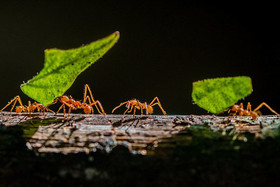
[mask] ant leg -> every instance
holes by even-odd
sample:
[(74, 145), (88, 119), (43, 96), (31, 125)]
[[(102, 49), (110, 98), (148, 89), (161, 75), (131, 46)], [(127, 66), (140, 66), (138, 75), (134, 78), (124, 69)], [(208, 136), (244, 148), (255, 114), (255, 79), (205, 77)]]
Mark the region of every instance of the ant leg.
[(107, 115), (106, 114), (100, 101), (98, 100), (96, 101), (98, 105), (101, 110), (103, 115)]
[[(92, 103), (90, 100), (89, 95), (88, 97), (87, 95), (86, 100), (88, 100), (90, 104), (89, 105), (92, 109), (92, 113), (93, 111), (93, 106), (92, 108), (93, 104), (96, 108), (99, 114), (106, 115), (102, 106), (100, 102), (98, 101), (100, 100), (97, 100)], [(102, 112), (100, 112), (101, 109)], [(99, 106), (99, 108), (97, 107)], [(97, 105), (98, 103), (98, 106)]]
[(6, 108), (11, 104), (13, 103), (12, 107), (10, 111), (11, 112), (12, 112), (15, 106), (17, 101), (18, 101), (21, 106), (23, 106), (21, 100), (19, 96), (14, 97), (5, 107), (3, 107), (0, 111), (2, 111)]
[(280, 116), (280, 114), (279, 114), (275, 111), (267, 104), (264, 102), (262, 103), (258, 106), (258, 107), (254, 109), (254, 112), (258, 111), (262, 106), (266, 106), (270, 111), (278, 116)]
[(233, 113), (231, 113), (231, 109), (229, 109), (228, 112), (229, 116), (236, 116), (237, 115), (237, 111), (236, 111)]
[[(20, 102), (20, 98), (21, 97), (17, 96), (16, 97), (10, 111), (10, 114), (12, 112), (18, 100), (19, 104)], [(11, 102), (10, 101), (10, 103), (11, 103)], [(6, 104), (6, 106), (7, 106), (7, 105)]]
[(248, 102), (246, 110), (248, 110), (250, 113), (252, 109), (251, 110), (251, 106), (250, 102)]
[(43, 116), (45, 117), (46, 115), (46, 111), (48, 111), (45, 107), (44, 110), (43, 108), (41, 112), (43, 112)]
[[(61, 109), (62, 107), (64, 111), (64, 115), (66, 113), (65, 110), (65, 105), (69, 107), (70, 108), (74, 107), (72, 106), (74, 105), (71, 105), (63, 101), (62, 100), (62, 104), (56, 113), (58, 113)], [(50, 110), (50, 109), (49, 108), (49, 110)]]
[[(92, 106), (94, 105), (95, 107), (96, 108), (99, 114), (102, 114), (105, 115), (105, 113), (103, 109), (102, 106), (99, 101), (96, 101), (93, 103), (90, 102), (90, 106), (92, 109), (93, 110), (93, 107)], [(101, 111), (100, 111), (100, 109), (98, 108), (97, 103), (101, 109)], [(103, 111), (101, 112), (101, 111)], [(101, 106), (101, 107), (100, 106)]]
[(63, 102), (64, 106), (63, 107), (64, 117), (66, 114), (65, 104), (67, 107), (68, 105), (68, 116), (70, 116), (70, 113), (72, 109), (73, 105), (71, 105), (65, 102)]
[[(106, 114), (102, 106), (102, 105), (99, 100), (96, 100), (96, 101), (91, 104), (91, 105), (95, 105), (96, 108), (100, 114), (106, 115)], [(101, 112), (99, 111), (101, 110)], [(97, 105), (98, 105), (98, 106), (97, 107)], [(98, 107), (99, 107), (99, 108), (98, 109)], [(99, 109), (100, 107), (100, 110)]]
[(121, 103), (119, 106), (115, 107), (112, 111), (113, 114), (114, 112), (114, 111), (123, 105), (129, 102), (130, 101), (128, 101)]
[(31, 103), (32, 102), (28, 101), (28, 111), (27, 111), (29, 115), (30, 118), (31, 116), (31, 111), (32, 113), (31, 109), (32, 111), (31, 107)]
[(83, 103), (85, 103), (87, 98), (86, 96), (87, 94), (87, 90), (88, 86), (87, 83), (84, 87), (84, 94), (83, 99)]
[(134, 118), (136, 111), (136, 107), (134, 107), (133, 116)]
[[(160, 108), (163, 114), (165, 115), (168, 113), (166, 113), (161, 105), (159, 100), (158, 97), (155, 97), (149, 105), (152, 106), (158, 105)], [(155, 103), (153, 102), (158, 101)]]
[(162, 107), (160, 103), (153, 103), (155, 104), (151, 105), (152, 106), (158, 105), (159, 106), (161, 110), (164, 115), (168, 115), (167, 114)]
[(146, 115), (148, 115), (148, 111), (147, 104), (145, 101), (145, 105)]
[(66, 116), (66, 112), (65, 105), (63, 105), (63, 110), (64, 118)]
[(87, 90), (88, 90), (90, 97), (93, 103), (95, 101), (92, 94), (90, 87), (89, 88), (88, 84), (86, 84), (84, 90), (84, 98), (83, 96), (84, 100), (83, 103), (85, 103), (87, 94)]
[[(236, 116), (238, 112), (237, 110), (232, 112), (230, 111), (232, 111), (232, 107), (236, 105), (233, 105), (233, 106), (229, 108), (228, 112), (229, 116)], [(240, 105), (239, 106), (241, 109)], [(242, 104), (241, 106), (243, 106)]]
[[(89, 101), (91, 106), (91, 102), (93, 103), (94, 103), (95, 106), (100, 114), (102, 113), (100, 111), (101, 110), (103, 115), (106, 115), (104, 110), (100, 102), (101, 101), (96, 100), (96, 101), (94, 100), (93, 95), (89, 86), (88, 85), (88, 84), (85, 85), (84, 98), (84, 102), (82, 103), (85, 103), (88, 98)], [(87, 90), (88, 90), (90, 97), (90, 99), (87, 95)], [(99, 107), (98, 109), (97, 105), (97, 103)], [(101, 109), (99, 111), (99, 108)], [(91, 101), (90, 100), (91, 98)]]
[(59, 97), (57, 98), (53, 101), (54, 102), (48, 105), (48, 106), (56, 104), (59, 100)]
[(62, 108), (65, 104), (63, 103), (60, 107), (56, 113), (57, 114)]
[(45, 111), (46, 110), (47, 112), (51, 111), (49, 112), (56, 113), (54, 111), (46, 107), (44, 110)]
[[(128, 111), (128, 113), (132, 110), (133, 106), (129, 105), (131, 104), (129, 102), (127, 106), (126, 105), (127, 108), (123, 114), (124, 116)], [(128, 110), (131, 109), (130, 111)]]
[(91, 110), (91, 113), (94, 114), (94, 110), (92, 106), (90, 106)]
[(82, 102), (85, 103), (86, 103), (87, 99), (91, 105), (91, 103), (92, 103), (89, 97), (90, 96), (86, 96), (86, 99)]
[[(126, 114), (130, 107), (128, 107), (123, 114), (124, 116)], [(132, 106), (131, 108), (133, 108)]]
[(49, 111), (53, 113), (56, 113), (54, 111), (48, 108), (50, 106), (56, 103), (57, 103), (58, 99), (59, 98), (55, 99), (55, 101), (47, 106), (48, 107), (44, 107), (44, 111), (45, 110), (48, 112)]
[(22, 111), (23, 110), (26, 108), (24, 107), (20, 98), (20, 96), (15, 96), (17, 97), (10, 111), (10, 114), (12, 112), (15, 106), (17, 101), (18, 101), (20, 105), (22, 108), (23, 109), (19, 111), (20, 114)]
[(69, 107), (68, 112), (68, 117), (70, 115), (71, 111), (71, 107)]
[(130, 106), (130, 110), (127, 112), (129, 113), (133, 112), (132, 111), (135, 107), (135, 105), (133, 105), (129, 104), (128, 107), (129, 108)]

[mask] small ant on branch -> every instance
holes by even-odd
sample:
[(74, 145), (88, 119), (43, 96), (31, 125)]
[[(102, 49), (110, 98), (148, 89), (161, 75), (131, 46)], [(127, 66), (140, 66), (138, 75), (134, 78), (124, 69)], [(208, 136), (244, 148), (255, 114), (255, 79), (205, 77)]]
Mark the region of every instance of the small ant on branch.
[[(30, 114), (36, 110), (39, 112), (44, 112), (45, 114), (45, 111), (49, 111), (53, 113), (55, 113), (55, 112), (39, 103), (36, 102), (32, 103), (29, 100), (28, 102), (28, 106), (24, 106), (21, 101), (20, 96), (16, 96), (4, 107), (0, 110), (1, 112), (6, 108), (12, 104), (12, 106), (10, 111), (11, 113), (14, 109), (15, 108), (16, 113), (19, 113), (26, 112)], [(17, 102), (19, 103), (19, 106), (15, 107)]]
[[(280, 116), (280, 114), (279, 114), (275, 111), (267, 104), (264, 102), (263, 102), (257, 107), (252, 111), (250, 102), (248, 102), (247, 107), (248, 108), (244, 109), (243, 103), (240, 103), (240, 105), (233, 105), (228, 111), (229, 114), (235, 116), (238, 114), (240, 116), (251, 116), (253, 120), (258, 119), (256, 118), (260, 115), (257, 113), (261, 113), (259, 111), (260, 108), (264, 106), (268, 108), (270, 111), (278, 116)], [(230, 112), (232, 111), (233, 113)]]
[(129, 113), (133, 111), (133, 116), (135, 116), (136, 110), (140, 110), (141, 111), (141, 115), (143, 114), (143, 110), (146, 110), (146, 115), (152, 114), (153, 112), (153, 106), (158, 105), (164, 115), (166, 115), (166, 113), (162, 107), (158, 98), (159, 97), (155, 97), (150, 103), (151, 104), (147, 104), (147, 102), (141, 103), (139, 100), (135, 99), (130, 100), (122, 103), (118, 106), (113, 109), (112, 112), (113, 114), (114, 112), (114, 111), (123, 105), (126, 104), (126, 108), (127, 108), (123, 114), (123, 115), (127, 113), (127, 112)]
[[(56, 113), (58, 113), (62, 108), (63, 110), (64, 115), (66, 114), (66, 110), (65, 107), (66, 105), (69, 109), (68, 110), (68, 114), (72, 113), (71, 112), (71, 110), (83, 109), (86, 114), (94, 113), (94, 110), (92, 106), (94, 105), (98, 112), (103, 115), (105, 116), (106, 114), (99, 100), (94, 100), (92, 93), (88, 85), (89, 84), (86, 84), (84, 90), (84, 94), (83, 101), (78, 101), (72, 98), (72, 96), (68, 96), (70, 97), (64, 95), (57, 98), (55, 100), (52, 104), (54, 104), (58, 102), (58, 101), (63, 104), (61, 105)], [(88, 91), (90, 96), (87, 95), (87, 93)], [(88, 101), (89, 103), (86, 102)]]

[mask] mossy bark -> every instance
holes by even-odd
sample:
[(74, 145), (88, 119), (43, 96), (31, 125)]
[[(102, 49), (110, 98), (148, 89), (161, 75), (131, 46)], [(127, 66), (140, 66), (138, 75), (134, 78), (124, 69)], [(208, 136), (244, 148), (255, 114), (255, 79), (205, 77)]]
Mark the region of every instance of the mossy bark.
[(280, 167), (280, 141), (279, 134), (280, 118), (275, 116), (262, 116), (253, 121), (250, 117), (236, 117), (198, 116), (194, 115), (184, 116), (132, 116), (110, 115), (106, 117), (99, 115), (90, 115), (72, 114), (68, 116), (49, 114), (45, 116), (38, 114), (27, 115), (29, 114), (2, 113), (1, 117), (0, 134), (0, 186), (13, 186), (22, 184), (31, 185), (75, 185), (122, 186), (126, 185), (143, 186), (162, 185), (166, 186), (207, 185), (223, 186), (228, 185), (279, 185), (280, 183), (276, 175)]

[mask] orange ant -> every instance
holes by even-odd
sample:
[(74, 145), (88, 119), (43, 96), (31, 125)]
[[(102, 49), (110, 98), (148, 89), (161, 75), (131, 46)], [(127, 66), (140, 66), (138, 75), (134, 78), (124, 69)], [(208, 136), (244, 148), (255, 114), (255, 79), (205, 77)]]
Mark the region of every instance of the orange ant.
[[(29, 102), (28, 100), (28, 106), (24, 106), (21, 101), (20, 96), (17, 96), (11, 100), (7, 105), (0, 110), (1, 111), (2, 111), (6, 108), (13, 103), (13, 104), (10, 111), (11, 112), (15, 109), (16, 113), (28, 112), (29, 114), (35, 111), (36, 109), (39, 112), (44, 112), (45, 114), (45, 111), (49, 111), (54, 113), (54, 112), (46, 107), (39, 103), (35, 102), (31, 104), (30, 100)], [(15, 108), (15, 106), (17, 102), (21, 105), (19, 106), (18, 106)]]
[[(72, 113), (71, 112), (71, 110), (83, 109), (86, 114), (94, 113), (93, 107), (91, 106), (95, 105), (96, 108), (99, 113), (104, 115), (105, 116), (106, 114), (99, 100), (94, 100), (92, 93), (88, 85), (86, 83), (85, 87), (84, 92), (83, 102), (74, 100), (72, 97), (73, 96), (61, 96), (57, 98), (56, 99), (52, 104), (58, 103), (56, 102), (58, 101), (62, 103), (62, 104), (58, 110), (57, 113), (63, 108), (64, 115), (66, 113), (65, 109), (65, 105), (69, 107), (68, 114)], [(90, 96), (90, 98), (87, 94), (87, 90), (89, 92)], [(85, 102), (88, 100), (89, 104)], [(98, 107), (99, 105), (99, 109)]]
[(118, 108), (125, 104), (126, 104), (126, 108), (127, 108), (123, 114), (123, 115), (127, 113), (127, 112), (129, 113), (133, 111), (133, 116), (135, 116), (136, 110), (141, 110), (141, 116), (143, 113), (144, 108), (146, 111), (146, 115), (154, 113), (153, 112), (153, 106), (158, 105), (160, 108), (163, 114), (166, 115), (166, 113), (162, 107), (158, 98), (159, 97), (155, 97), (151, 102), (150, 104), (147, 104), (147, 102), (141, 103), (139, 100), (135, 99), (130, 100), (122, 103), (118, 106), (113, 109), (112, 112), (112, 113)]
[[(244, 109), (243, 104), (244, 103), (240, 103), (240, 105), (233, 105), (228, 111), (229, 114), (234, 116), (238, 114), (240, 116), (251, 116), (253, 120), (258, 119), (256, 118), (260, 115), (258, 113), (260, 108), (264, 106), (266, 106), (270, 111), (278, 116), (280, 116), (276, 111), (275, 111), (268, 105), (264, 102), (262, 103), (256, 108), (252, 111), (250, 102), (248, 102), (246, 110)], [(229, 113), (232, 112), (231, 111), (236, 113)]]

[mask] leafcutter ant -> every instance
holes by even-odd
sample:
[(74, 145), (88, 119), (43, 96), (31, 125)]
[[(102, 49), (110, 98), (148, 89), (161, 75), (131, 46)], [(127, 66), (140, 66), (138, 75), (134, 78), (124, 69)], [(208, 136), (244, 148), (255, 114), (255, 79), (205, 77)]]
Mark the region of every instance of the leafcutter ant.
[[(2, 111), (10, 105), (12, 104), (12, 106), (10, 111), (11, 113), (14, 109), (15, 108), (16, 113), (19, 113), (26, 112), (30, 114), (36, 110), (39, 112), (43, 112), (48, 111), (55, 113), (52, 110), (46, 107), (39, 103), (35, 102), (31, 103), (32, 102), (28, 101), (28, 106), (24, 106), (21, 101), (20, 96), (16, 96), (4, 107), (0, 110), (1, 111)], [(19, 104), (19, 106), (16, 106), (17, 101)]]
[[(84, 90), (84, 94), (83, 101), (78, 101), (72, 98), (72, 96), (67, 97), (69, 96), (64, 95), (57, 98), (55, 100), (52, 104), (54, 104), (58, 102), (62, 103), (62, 104), (58, 110), (57, 113), (62, 109), (65, 116), (66, 112), (65, 106), (69, 107), (68, 108), (68, 114), (72, 113), (71, 112), (71, 110), (83, 109), (84, 113), (88, 114), (92, 113), (93, 115), (94, 111), (94, 110), (92, 106), (94, 105), (99, 113), (105, 116), (106, 114), (99, 100), (94, 100), (92, 93), (88, 85), (89, 84), (86, 84)], [(90, 96), (90, 98), (87, 94), (88, 91)], [(88, 101), (89, 103), (86, 102)]]
[(264, 102), (263, 102), (257, 107), (253, 110), (252, 111), (250, 102), (248, 102), (247, 107), (248, 108), (244, 109), (243, 103), (240, 103), (240, 105), (233, 105), (228, 111), (229, 114), (235, 116), (235, 115), (244, 116), (251, 116), (253, 120), (257, 119), (259, 115), (259, 109), (264, 106), (268, 108), (270, 111), (278, 116), (280, 116), (277, 112), (272, 109), (269, 105)]
[(114, 111), (123, 105), (126, 104), (126, 108), (127, 108), (123, 114), (123, 115), (127, 113), (127, 112), (129, 113), (133, 111), (133, 116), (135, 116), (136, 110), (140, 110), (141, 111), (141, 115), (143, 114), (143, 110), (146, 110), (146, 115), (152, 114), (153, 112), (153, 106), (158, 105), (164, 115), (166, 115), (166, 113), (162, 107), (158, 98), (159, 97), (155, 97), (149, 104), (147, 102), (141, 103), (139, 100), (135, 99), (130, 100), (122, 103), (118, 106), (113, 109), (112, 112), (113, 114), (114, 112)]

